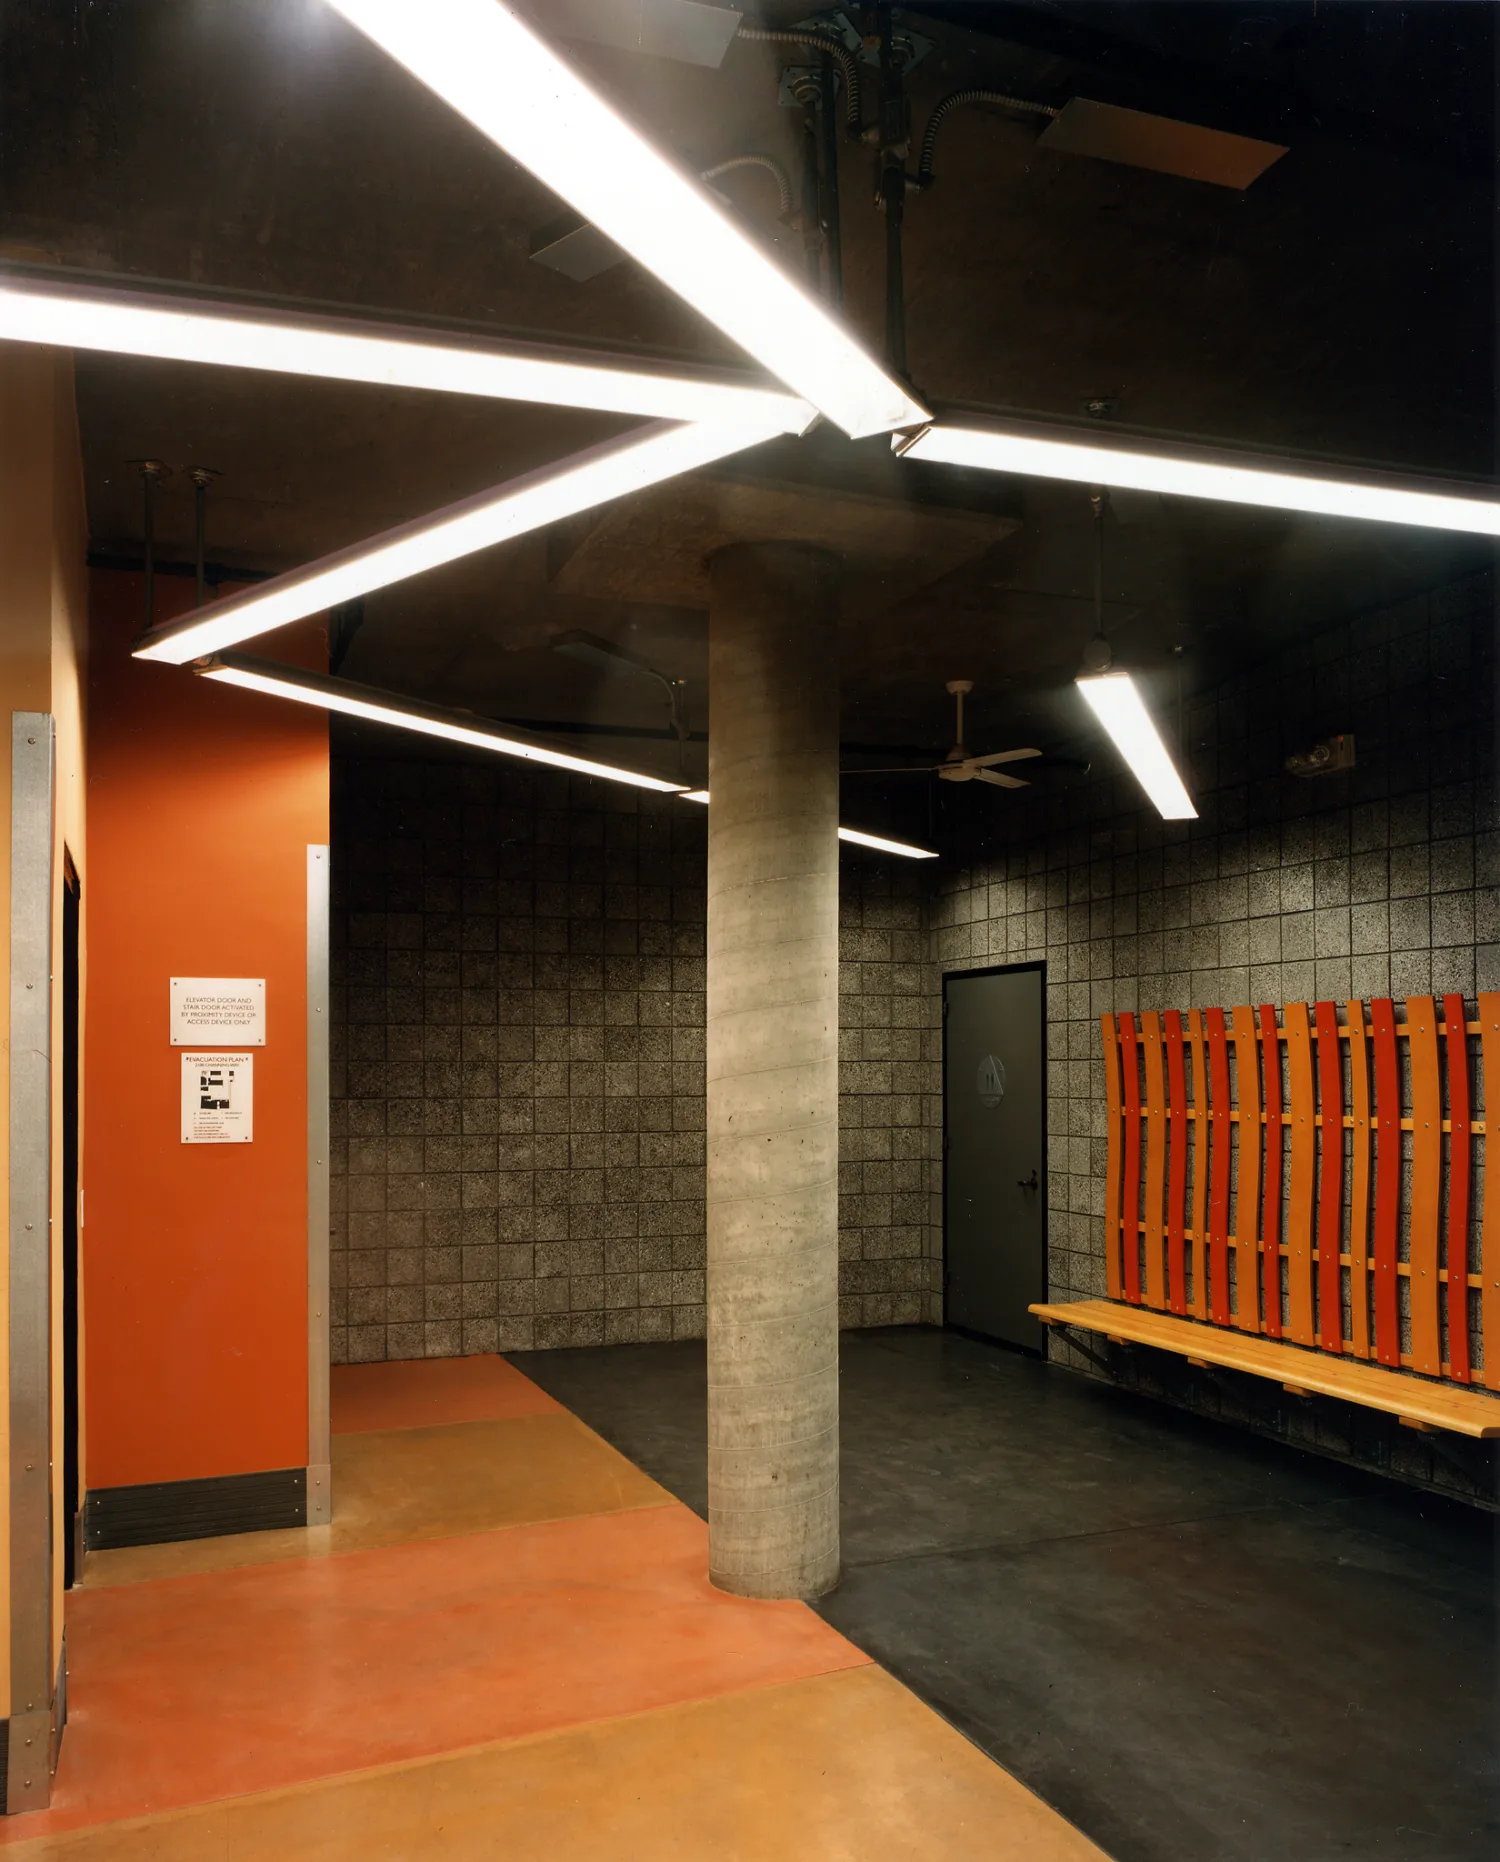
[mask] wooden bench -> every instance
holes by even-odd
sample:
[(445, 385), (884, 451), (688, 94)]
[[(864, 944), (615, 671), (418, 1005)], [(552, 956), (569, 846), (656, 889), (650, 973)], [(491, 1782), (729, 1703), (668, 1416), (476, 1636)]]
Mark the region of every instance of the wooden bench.
[(1105, 1300), (1033, 1305), (1028, 1309), (1045, 1324), (1101, 1334), (1113, 1342), (1143, 1345), (1173, 1353), (1201, 1365), (1215, 1365), (1271, 1380), (1297, 1395), (1321, 1394), (1391, 1414), (1407, 1427), (1447, 1431), (1479, 1439), (1500, 1438), (1500, 1398), (1471, 1388), (1427, 1381), (1366, 1362), (1337, 1357), (1302, 1347)]
[(1408, 1427), (1500, 1439), (1500, 1159), (1480, 1176), (1477, 1168), (1500, 1111), (1500, 992), (1483, 992), (1473, 1021), (1459, 995), (1408, 997), (1403, 1021), (1392, 998), (1271, 1006), (1101, 1015), (1105, 1091), (1104, 1276), (1107, 1299), (1031, 1306), (1040, 1320), (1274, 1381), (1296, 1396), (1323, 1395), (1395, 1416)]

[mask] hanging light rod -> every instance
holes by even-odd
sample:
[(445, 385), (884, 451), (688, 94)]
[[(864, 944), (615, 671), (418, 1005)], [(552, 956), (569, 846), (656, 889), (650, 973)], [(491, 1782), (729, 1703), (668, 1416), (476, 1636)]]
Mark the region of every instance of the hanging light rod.
[(208, 605), (171, 624), (143, 633), (133, 645), (134, 657), (180, 664), (256, 637), (284, 625), (727, 456), (771, 435), (748, 427), (655, 424), (587, 450)]
[(651, 418), (758, 425), (776, 432), (802, 432), (817, 416), (812, 406), (773, 383), (742, 372), (330, 314), (136, 288), (69, 276), (63, 269), (0, 264), (0, 339), (554, 405)]
[[(841, 842), (912, 859), (934, 859), (940, 857), (935, 851), (888, 838), (874, 835), (856, 829), (840, 826), (836, 835)], [(710, 803), (710, 792), (706, 790), (692, 790), (681, 792), (679, 799), (705, 805)]]
[(1494, 536), (1500, 535), (1500, 502), (1484, 486), (1374, 472), (1348, 475), (1345, 468), (1276, 461), (1251, 453), (1112, 435), (1107, 443), (1069, 428), (1026, 420), (954, 418), (938, 421), (908, 440), (897, 435), (893, 447), (904, 458), (1240, 504)]
[(681, 783), (579, 756), (548, 744), (544, 739), (446, 708), (425, 705), (379, 689), (249, 655), (230, 653), (208, 656), (192, 669), (206, 679), (363, 720), (571, 772), (662, 793), (681, 793)]
[(1197, 811), (1130, 674), (1121, 671), (1077, 678), (1076, 686), (1104, 727), (1160, 815), (1166, 820), (1197, 819)]
[(743, 230), (699, 180), (656, 148), (501, 0), (328, 0), (338, 13), (776, 376), (854, 438), (915, 425), (928, 417), (921, 405), (868, 354), (836, 319)]

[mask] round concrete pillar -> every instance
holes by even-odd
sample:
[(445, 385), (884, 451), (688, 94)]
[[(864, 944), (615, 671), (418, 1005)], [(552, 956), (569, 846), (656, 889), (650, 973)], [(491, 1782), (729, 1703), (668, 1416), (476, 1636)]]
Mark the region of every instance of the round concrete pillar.
[(812, 1597), (833, 1588), (839, 1575), (837, 1265), (838, 798), (837, 557), (807, 545), (771, 543), (729, 546), (712, 559), (709, 628), (710, 711), (707, 933), (707, 1271), (710, 1577), (724, 1590), (759, 1598)]

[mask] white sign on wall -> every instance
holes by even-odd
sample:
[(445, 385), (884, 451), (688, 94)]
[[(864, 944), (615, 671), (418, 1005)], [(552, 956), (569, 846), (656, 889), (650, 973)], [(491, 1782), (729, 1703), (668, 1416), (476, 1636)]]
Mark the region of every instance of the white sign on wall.
[(229, 1046), (265, 1046), (266, 1036), (265, 979), (172, 977), (170, 981), (170, 1045), (178, 1047)]
[(189, 1144), (250, 1142), (253, 1137), (253, 1054), (246, 1052), (216, 1052), (184, 1052), (181, 1056), (181, 1099), (182, 1143)]

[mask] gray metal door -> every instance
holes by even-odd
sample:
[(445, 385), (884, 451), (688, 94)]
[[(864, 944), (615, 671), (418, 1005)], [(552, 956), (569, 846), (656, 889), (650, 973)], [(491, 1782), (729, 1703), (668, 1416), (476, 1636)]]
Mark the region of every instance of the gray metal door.
[(1045, 1066), (1044, 973), (1037, 965), (945, 979), (945, 1240), (947, 1322), (1007, 1343), (1041, 1350), (1045, 1329), (1026, 1307), (1045, 1298)]

